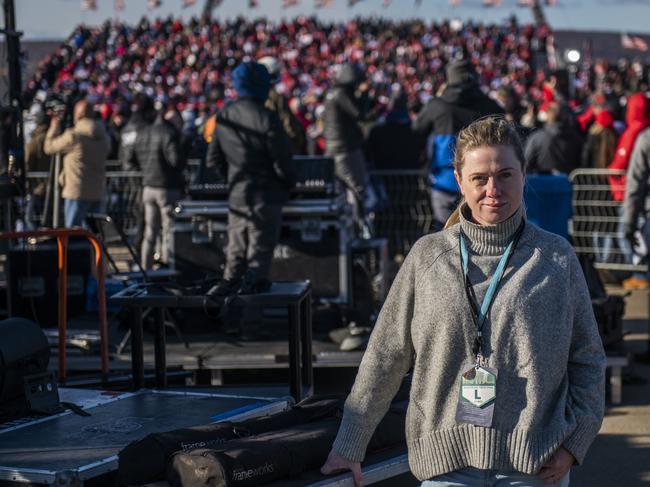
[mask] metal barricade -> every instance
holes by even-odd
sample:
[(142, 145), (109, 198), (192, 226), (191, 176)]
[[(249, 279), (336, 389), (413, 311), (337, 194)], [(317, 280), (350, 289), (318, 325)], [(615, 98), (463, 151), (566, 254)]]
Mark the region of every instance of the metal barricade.
[(106, 213), (112, 216), (117, 225), (128, 235), (132, 235), (136, 233), (140, 213), (142, 212), (142, 174), (138, 171), (107, 171), (106, 176)]
[(376, 236), (388, 239), (389, 245), (389, 254), (393, 257), (399, 254), (405, 255), (418, 238), (432, 231), (433, 216), (431, 204), (431, 188), (428, 171), (412, 170), (386, 170), (384, 171), (371, 171), (370, 176), (377, 193), (387, 201), (375, 211), (374, 227)]
[[(416, 170), (371, 171), (373, 184), (384, 203), (375, 211), (375, 236), (388, 238), (390, 255), (406, 254), (418, 238), (432, 231), (431, 190), (428, 171)], [(142, 209), (142, 174), (138, 171), (123, 171), (117, 161), (107, 161), (106, 184), (106, 211), (122, 229), (125, 234), (131, 236), (135, 234)], [(192, 181), (198, 169), (200, 161), (196, 158), (188, 161), (185, 173), (186, 184)], [(47, 172), (29, 172), (26, 177), (34, 184), (49, 177)], [(37, 223), (43, 221), (42, 208), (35, 207), (32, 217)]]
[(612, 198), (612, 190), (625, 190), (624, 187), (611, 186), (609, 177), (625, 175), (625, 171), (619, 170), (595, 169), (580, 169), (572, 172), (569, 177), (573, 185), (573, 193), (572, 206), (573, 213), (569, 226), (569, 232), (575, 249), (578, 254), (589, 255), (592, 259), (596, 268), (619, 271), (647, 272), (647, 264), (638, 262), (633, 257), (633, 253), (630, 245), (624, 237), (623, 220), (623, 203)]
[[(138, 219), (142, 209), (142, 175), (140, 171), (128, 171), (122, 170), (119, 161), (109, 160), (106, 164), (106, 212), (112, 216), (115, 221), (127, 235), (133, 235), (137, 232)], [(45, 207), (40, 198), (32, 207), (30, 211), (30, 218), (36, 226), (40, 226), (44, 223), (43, 212)], [(48, 172), (27, 172), (28, 187), (33, 187), (42, 181), (47, 181), (49, 176)], [(185, 176), (188, 185), (198, 170), (200, 159), (190, 159), (186, 167)], [(54, 205), (49, 205), (51, 212)]]
[(48, 172), (42, 171), (44, 172), (28, 172), (26, 176), (28, 192), (27, 198), (25, 200), (25, 218), (29, 218), (32, 224), (36, 227), (40, 227), (45, 226), (45, 222), (43, 218), (45, 207), (45, 197), (37, 197), (30, 193), (30, 188), (34, 188), (43, 183), (47, 184), (49, 176)]

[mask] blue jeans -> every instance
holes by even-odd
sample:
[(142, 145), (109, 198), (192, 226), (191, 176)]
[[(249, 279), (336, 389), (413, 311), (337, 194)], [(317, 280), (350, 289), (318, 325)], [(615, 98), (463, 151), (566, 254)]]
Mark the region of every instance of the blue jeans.
[(451, 215), (457, 207), (460, 197), (460, 193), (451, 193), (434, 188), (431, 189), (431, 199), (434, 224), (435, 228), (432, 230), (437, 231), (442, 229)]
[(102, 213), (104, 210), (104, 206), (102, 201), (93, 201), (69, 199), (64, 199), (64, 221), (66, 229), (76, 226), (86, 226), (85, 222), (85, 218), (88, 213)]
[(441, 475), (425, 481), (421, 485), (421, 487), (568, 487), (570, 474), (569, 472), (558, 484), (547, 484), (537, 476), (514, 471), (506, 472), (501, 472), (493, 470), (485, 470), (468, 467), (460, 470)]
[(28, 230), (34, 230), (40, 226), (42, 222), (42, 216), (44, 204), (44, 198), (41, 196), (37, 196), (32, 194), (27, 197), (25, 205), (25, 228)]
[[(618, 221), (616, 224), (616, 236), (607, 235), (603, 235), (596, 231), (592, 237), (592, 244), (595, 248), (596, 262), (603, 263), (632, 264), (632, 260), (633, 250), (624, 235), (625, 227), (623, 217), (623, 206), (621, 205), (617, 210)], [(621, 254), (616, 253), (617, 246)]]

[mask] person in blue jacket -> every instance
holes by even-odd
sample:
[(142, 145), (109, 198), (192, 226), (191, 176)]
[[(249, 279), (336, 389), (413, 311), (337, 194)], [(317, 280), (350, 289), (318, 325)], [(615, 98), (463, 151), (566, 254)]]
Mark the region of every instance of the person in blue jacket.
[(441, 229), (457, 206), (459, 199), (459, 189), (454, 177), (452, 164), (457, 135), (459, 131), (477, 119), (490, 114), (502, 114), (503, 110), (496, 102), (483, 93), (479, 85), (477, 72), (470, 60), (460, 59), (452, 62), (448, 65), (446, 71), (447, 85), (440, 97), (434, 98), (422, 109), (413, 122), (413, 128), (416, 132), (428, 137), (427, 149), (431, 162), (432, 192), (432, 204), (434, 223)]

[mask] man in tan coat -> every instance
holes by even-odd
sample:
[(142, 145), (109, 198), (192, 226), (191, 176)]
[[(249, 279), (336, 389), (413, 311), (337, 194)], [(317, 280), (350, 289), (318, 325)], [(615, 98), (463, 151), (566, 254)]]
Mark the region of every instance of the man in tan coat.
[(86, 214), (90, 212), (102, 212), (103, 208), (105, 181), (105, 166), (110, 147), (110, 141), (103, 122), (94, 118), (91, 105), (83, 99), (75, 105), (73, 113), (73, 127), (66, 130), (61, 134), (60, 122), (57, 116), (53, 114), (50, 126), (45, 139), (44, 148), (45, 154), (63, 153), (63, 168), (59, 181), (63, 189), (62, 194), (64, 201), (65, 227), (83, 226)]

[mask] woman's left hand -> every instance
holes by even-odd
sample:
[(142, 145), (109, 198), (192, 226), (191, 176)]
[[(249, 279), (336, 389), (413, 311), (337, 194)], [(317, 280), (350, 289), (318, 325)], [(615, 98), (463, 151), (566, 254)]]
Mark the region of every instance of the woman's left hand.
[(546, 484), (558, 484), (570, 470), (575, 461), (574, 456), (565, 448), (562, 445), (553, 455), (549, 461), (542, 467), (538, 475)]

